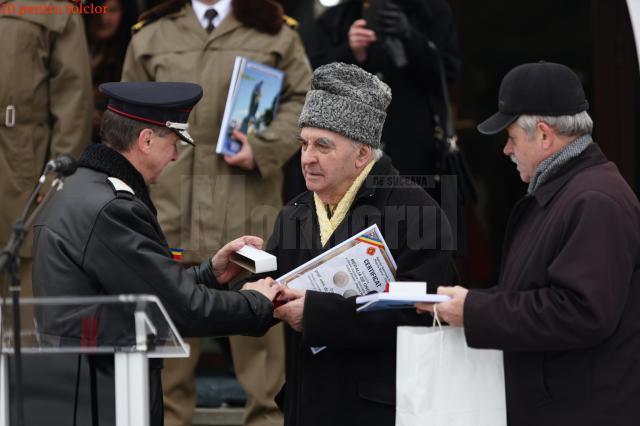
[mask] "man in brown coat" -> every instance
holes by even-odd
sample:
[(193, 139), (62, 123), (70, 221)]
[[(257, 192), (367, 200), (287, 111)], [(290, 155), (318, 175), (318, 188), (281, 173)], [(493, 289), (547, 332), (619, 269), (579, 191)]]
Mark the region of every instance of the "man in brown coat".
[[(311, 71), (297, 33), (285, 24), (281, 6), (272, 0), (251, 1), (221, 0), (193, 1), (177, 0), (165, 3), (143, 15), (139, 30), (133, 37), (126, 56), (123, 74), (123, 81), (185, 81), (200, 84), (204, 89), (204, 97), (190, 115), (190, 131), (198, 146), (181, 146), (178, 160), (166, 169), (151, 194), (158, 209), (158, 218), (171, 246), (183, 250), (183, 262), (189, 265), (199, 263), (229, 239), (249, 233), (267, 238), (281, 205), (282, 165), (298, 150), (297, 121), (311, 77)], [(243, 148), (234, 156), (220, 156), (215, 150), (234, 62), (237, 55), (284, 70), (286, 74), (277, 116), (261, 134), (236, 135)], [(245, 424), (266, 426), (282, 424), (282, 417), (273, 400), (283, 383), (284, 367), (283, 330), (276, 326), (263, 338), (236, 337), (230, 338), (236, 373), (248, 397)], [(190, 425), (195, 399), (193, 375), (200, 348), (199, 342), (191, 342), (193, 355), (188, 364), (181, 360), (166, 363), (163, 376), (167, 425)]]
[[(518, 66), (505, 76), (500, 89), (499, 112), (477, 127), (484, 134), (495, 134), (506, 128), (509, 136), (503, 152), (516, 163), (521, 179), (529, 184), (528, 194), (516, 204), (507, 226), (502, 267), (498, 285), (488, 290), (467, 290), (461, 287), (440, 287), (438, 293), (453, 296), (453, 301), (437, 305), (438, 316), (453, 326), (464, 326), (467, 343), (472, 347), (504, 350), (504, 358), (508, 421), (510, 425), (632, 425), (640, 419), (640, 362), (640, 203), (614, 164), (608, 161), (590, 136), (593, 123), (587, 112), (588, 104), (577, 76), (564, 65), (542, 62)], [(434, 311), (432, 307), (420, 304), (419, 308)]]
[[(0, 211), (0, 243), (3, 247), (10, 237), (13, 224), (26, 204), (47, 161), (62, 154), (70, 154), (77, 157), (89, 142), (92, 104), (91, 79), (83, 22), (80, 15), (20, 13), (20, 7), (42, 6), (42, 2), (36, 1), (0, 0), (0, 32), (3, 42), (3, 58), (0, 62), (0, 166), (0, 193), (2, 197), (2, 207)], [(27, 236), (21, 252), (21, 265), (20, 272), (23, 288), (23, 296), (31, 295), (31, 236)], [(64, 1), (51, 1), (52, 5), (63, 8), (69, 3)]]

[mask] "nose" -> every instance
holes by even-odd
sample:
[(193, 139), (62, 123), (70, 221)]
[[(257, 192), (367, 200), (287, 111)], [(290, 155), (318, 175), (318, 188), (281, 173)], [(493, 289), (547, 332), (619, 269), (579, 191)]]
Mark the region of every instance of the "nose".
[(513, 149), (512, 144), (510, 140), (508, 140), (505, 145), (503, 149), (503, 153), (507, 156), (511, 156), (513, 153)]
[(303, 168), (308, 165), (313, 164), (317, 159), (315, 154), (313, 151), (311, 146), (306, 147), (308, 148), (302, 150), (301, 153), (301, 165)]
[(171, 158), (171, 161), (176, 161), (178, 158), (178, 151), (177, 144), (174, 144), (173, 150), (173, 154)]

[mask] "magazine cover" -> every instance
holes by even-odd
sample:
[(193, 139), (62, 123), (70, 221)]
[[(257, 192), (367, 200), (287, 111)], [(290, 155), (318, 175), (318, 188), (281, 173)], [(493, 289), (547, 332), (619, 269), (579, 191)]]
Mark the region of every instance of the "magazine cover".
[(279, 278), (275, 281), (287, 287), (295, 289), (337, 293), (347, 297), (367, 294), (371, 292), (383, 292), (387, 282), (394, 281), (397, 266), (376, 224), (370, 227)]
[(241, 144), (231, 138), (232, 130), (236, 129), (245, 134), (259, 133), (269, 125), (275, 116), (284, 79), (284, 72), (275, 68), (249, 60), (243, 57), (236, 57), (224, 114), (216, 150), (217, 154), (234, 155), (240, 150)]

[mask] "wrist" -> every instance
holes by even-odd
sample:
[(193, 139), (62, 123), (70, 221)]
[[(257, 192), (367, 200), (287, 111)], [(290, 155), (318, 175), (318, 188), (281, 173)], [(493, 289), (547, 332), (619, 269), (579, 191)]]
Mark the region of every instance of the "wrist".
[(220, 271), (218, 271), (216, 270), (214, 261), (214, 257), (211, 257), (209, 261), (209, 265), (212, 273), (215, 278), (217, 279), (220, 275)]

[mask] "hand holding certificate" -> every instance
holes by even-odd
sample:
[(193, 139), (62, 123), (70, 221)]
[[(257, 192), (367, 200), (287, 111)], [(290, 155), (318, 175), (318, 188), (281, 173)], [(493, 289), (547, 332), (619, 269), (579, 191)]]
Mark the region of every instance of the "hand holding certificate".
[[(302, 306), (295, 307), (295, 303), (303, 305), (304, 291), (309, 290), (339, 294), (345, 297), (349, 297), (384, 291), (387, 282), (392, 281), (396, 275), (397, 266), (383, 237), (378, 227), (374, 224), (370, 227), (277, 279), (277, 282), (290, 289), (300, 292), (298, 297), (276, 310), (276, 318), (285, 320), (295, 329), (299, 325), (298, 331), (302, 331)], [(310, 348), (314, 355), (327, 348), (323, 346)], [(291, 321), (289, 317), (296, 319), (300, 312), (299, 322)], [(285, 290), (284, 295), (293, 290)]]
[(387, 282), (394, 280), (397, 268), (396, 263), (391, 254), (377, 225), (370, 227), (279, 278), (276, 280), (286, 287), (301, 290), (311, 290), (341, 294), (345, 297), (363, 295), (373, 292), (383, 292)]
[(429, 304), (445, 302), (451, 300), (450, 296), (437, 294), (427, 294), (427, 282), (389, 282), (388, 288), (387, 292), (359, 296), (356, 300), (356, 304), (362, 305), (356, 309), (360, 312), (394, 309), (401, 309), (414, 308), (419, 303), (427, 303)]

